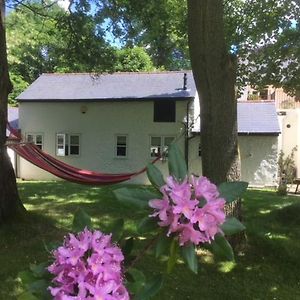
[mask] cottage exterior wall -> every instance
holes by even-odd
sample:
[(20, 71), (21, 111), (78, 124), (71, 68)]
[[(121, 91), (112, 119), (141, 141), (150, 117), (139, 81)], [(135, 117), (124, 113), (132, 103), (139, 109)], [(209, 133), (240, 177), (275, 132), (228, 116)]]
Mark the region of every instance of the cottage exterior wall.
[[(138, 171), (154, 159), (150, 157), (150, 136), (172, 136), (177, 137), (179, 146), (184, 150), (184, 126), (182, 122), (186, 116), (187, 101), (176, 101), (176, 123), (153, 122), (153, 101), (139, 101), (75, 102), (71, 103), (61, 102), (24, 102), (20, 103), (19, 120), (23, 135), (30, 133), (42, 133), (44, 138), (44, 150), (55, 157), (56, 133), (67, 133), (80, 134), (80, 156), (73, 156), (57, 157), (61, 160), (69, 164), (80, 168), (109, 173), (123, 173)], [(20, 159), (19, 177), (30, 180), (52, 180), (58, 178), (34, 166), (23, 159)], [(115, 143), (116, 135), (128, 135), (128, 158), (116, 158), (115, 153)], [(148, 183), (146, 175), (142, 174), (133, 179), (133, 183)], [(157, 164), (166, 175), (167, 172), (167, 163), (160, 160)], [(82, 113), (83, 105), (86, 109), (86, 113)]]
[[(272, 186), (276, 185), (277, 175), (278, 144), (278, 136), (260, 136), (250, 135), (248, 136), (239, 136), (238, 138), (241, 162), (241, 179), (248, 182), (253, 186)], [(196, 136), (190, 140), (189, 155), (189, 168), (190, 172), (198, 175), (202, 175), (201, 162), (201, 157), (198, 156), (199, 150), (200, 136)]]

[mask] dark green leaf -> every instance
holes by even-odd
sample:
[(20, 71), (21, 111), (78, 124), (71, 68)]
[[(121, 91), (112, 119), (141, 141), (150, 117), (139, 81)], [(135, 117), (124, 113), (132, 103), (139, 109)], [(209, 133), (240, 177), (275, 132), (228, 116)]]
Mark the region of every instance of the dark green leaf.
[(120, 218), (116, 220), (112, 223), (111, 234), (112, 232), (112, 237), (113, 241), (114, 241), (118, 242), (120, 239), (123, 233), (124, 229), (124, 219)]
[(134, 268), (130, 268), (126, 273), (125, 276), (128, 281), (128, 277), (130, 277), (130, 279), (128, 283), (126, 285), (129, 289), (131, 293), (136, 294), (145, 286), (146, 278), (144, 274), (144, 273), (139, 270)]
[(169, 171), (170, 175), (173, 175), (179, 182), (182, 181), (186, 178), (187, 174), (187, 168), (186, 163), (184, 157), (182, 153), (177, 145), (172, 143), (169, 148), (168, 153), (168, 159)]
[(148, 189), (136, 188), (127, 188), (123, 187), (125, 188), (120, 188), (113, 191), (117, 199), (123, 203), (129, 205), (134, 205), (140, 208), (147, 208), (149, 200), (159, 198), (161, 198), (161, 195), (152, 191), (146, 190)]
[(159, 189), (161, 186), (165, 185), (165, 182), (163, 176), (161, 172), (157, 167), (152, 164), (149, 164), (147, 167), (147, 174), (148, 178), (152, 185)]
[(227, 219), (226, 220), (222, 225), (221, 228), (225, 234), (226, 235), (232, 235), (242, 231), (245, 230), (245, 226), (237, 219), (235, 217), (231, 217)]
[(22, 284), (26, 285), (30, 284), (35, 281), (36, 281), (36, 278), (32, 272), (28, 270), (29, 271), (22, 271), (18, 273), (18, 278), (20, 278), (22, 283)]
[(90, 228), (92, 227), (91, 218), (84, 210), (80, 209), (78, 209), (75, 213), (72, 226), (73, 231), (78, 232), (84, 230), (85, 227)]
[(225, 199), (227, 203), (230, 203), (242, 196), (243, 193), (247, 190), (248, 184), (247, 182), (239, 181), (235, 182), (225, 182), (220, 184), (218, 188), (221, 197)]
[(152, 218), (147, 216), (148, 217), (143, 218), (141, 222), (138, 225), (137, 229), (138, 233), (143, 234), (147, 233), (152, 232), (158, 229), (158, 226), (156, 218)]
[(193, 244), (189, 244), (191, 245), (181, 247), (181, 250), (182, 256), (184, 260), (188, 266), (191, 271), (197, 274), (198, 270), (198, 261), (195, 249), (195, 247)]
[(38, 280), (32, 283), (28, 286), (28, 290), (35, 295), (38, 295), (43, 296), (43, 300), (45, 295), (45, 298), (47, 294), (49, 294), (47, 290), (49, 283), (46, 281), (42, 279), (40, 280)]
[(131, 237), (130, 238), (125, 240), (124, 246), (122, 248), (122, 252), (125, 257), (128, 257), (130, 254), (133, 248), (134, 244), (134, 239), (135, 238)]
[(146, 300), (151, 298), (157, 294), (161, 288), (163, 284), (163, 279), (162, 275), (157, 275), (151, 280), (147, 283), (140, 293), (137, 294), (134, 298), (134, 300)]
[(160, 255), (168, 254), (168, 249), (170, 249), (171, 241), (172, 243), (172, 238), (167, 237), (165, 230), (159, 237), (157, 242), (155, 250), (155, 255), (157, 259)]
[(178, 256), (178, 244), (177, 240), (173, 239), (171, 244), (170, 247), (169, 257), (167, 265), (167, 273), (171, 273), (173, 269), (176, 264)]
[(230, 261), (234, 261), (234, 254), (231, 246), (224, 236), (220, 234), (217, 234), (211, 244), (211, 248), (214, 254), (218, 257), (222, 259), (225, 259)]

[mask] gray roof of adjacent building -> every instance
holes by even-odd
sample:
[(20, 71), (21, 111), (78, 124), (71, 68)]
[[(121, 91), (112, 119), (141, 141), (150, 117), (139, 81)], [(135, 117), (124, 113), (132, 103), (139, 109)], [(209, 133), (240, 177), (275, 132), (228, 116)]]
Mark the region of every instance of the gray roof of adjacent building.
[[(238, 135), (279, 135), (281, 131), (277, 114), (275, 104), (274, 102), (254, 102), (245, 101), (237, 103), (237, 115)], [(192, 131), (195, 133), (200, 133), (200, 122), (199, 117)]]
[[(134, 100), (169, 99), (180, 100), (195, 97), (196, 91), (192, 73), (191, 71), (168, 71), (166, 72), (124, 72), (109, 74), (70, 73), (63, 73), (43, 74), (37, 79), (23, 92), (17, 97), (18, 101), (85, 101), (116, 100)], [(184, 89), (184, 74), (187, 73), (187, 80), (186, 89)]]

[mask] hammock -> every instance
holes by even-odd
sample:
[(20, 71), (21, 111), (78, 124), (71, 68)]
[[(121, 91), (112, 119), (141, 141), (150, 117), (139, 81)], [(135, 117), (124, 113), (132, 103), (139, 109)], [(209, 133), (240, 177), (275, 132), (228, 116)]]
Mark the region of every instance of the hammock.
[[(16, 143), (12, 142), (13, 143), (8, 143), (8, 147), (15, 151), (18, 155), (40, 168), (60, 178), (73, 182), (81, 184), (94, 185), (106, 185), (118, 183), (129, 180), (133, 177), (138, 175), (146, 171), (146, 167), (136, 172), (128, 173), (114, 174), (102, 173), (86, 170), (80, 169), (69, 165), (55, 158), (43, 151), (33, 143), (24, 142), (20, 142)], [(8, 125), (8, 127), (11, 133), (10, 139), (15, 140), (21, 140), (21, 137), (18, 131)], [(161, 157), (157, 157), (152, 163), (154, 163)]]

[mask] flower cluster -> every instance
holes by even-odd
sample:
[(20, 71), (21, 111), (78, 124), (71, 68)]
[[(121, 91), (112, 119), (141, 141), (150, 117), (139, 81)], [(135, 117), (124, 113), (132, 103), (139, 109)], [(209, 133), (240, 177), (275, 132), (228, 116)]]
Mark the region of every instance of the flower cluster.
[(163, 195), (163, 199), (156, 199), (150, 200), (149, 205), (156, 210), (150, 217), (159, 217), (159, 226), (164, 227), (169, 227), (168, 232), (168, 236), (173, 233), (179, 234), (179, 244), (183, 245), (190, 242), (196, 245), (200, 243), (211, 242), (216, 234), (221, 231), (220, 226), (225, 220), (225, 214), (224, 210), (225, 200), (219, 197), (218, 188), (205, 177), (196, 178), (192, 176), (190, 182), (186, 179), (183, 183), (178, 183), (173, 177), (168, 176), (166, 185), (162, 186), (161, 191)]
[(111, 235), (105, 235), (99, 231), (90, 231), (86, 229), (76, 235), (70, 234), (64, 239), (64, 244), (53, 252), (55, 260), (53, 264), (48, 267), (48, 271), (56, 276), (52, 281), (56, 287), (49, 287), (54, 300), (110, 300), (125, 300), (129, 299), (128, 293), (122, 282), (122, 275), (121, 264), (124, 258), (120, 248), (112, 244), (111, 239)]

